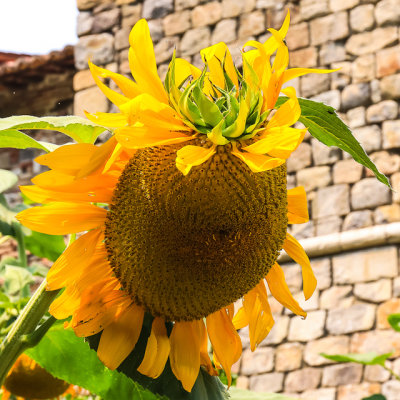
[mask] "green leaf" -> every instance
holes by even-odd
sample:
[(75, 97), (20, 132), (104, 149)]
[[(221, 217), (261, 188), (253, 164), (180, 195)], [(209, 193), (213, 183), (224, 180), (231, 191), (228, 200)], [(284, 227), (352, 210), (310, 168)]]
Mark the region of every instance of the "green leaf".
[(9, 189), (15, 185), (18, 181), (18, 179), (17, 175), (10, 171), (2, 169), (0, 169), (0, 193), (1, 193)]
[(4, 282), (4, 289), (7, 294), (12, 295), (17, 295), (22, 291), (29, 285), (34, 282), (32, 274), (25, 268), (17, 266), (11, 265), (6, 265), (5, 270), (4, 277), (5, 281)]
[(90, 350), (88, 345), (82, 338), (78, 338), (72, 330), (64, 330), (63, 324), (57, 324), (50, 329), (37, 346), (26, 351), (26, 354), (33, 359), (55, 377), (65, 380), (71, 384), (78, 385), (84, 388), (106, 400), (129, 399), (154, 400), (163, 398), (144, 389), (137, 383), (133, 381), (123, 374), (116, 371), (112, 371), (105, 367), (98, 358), (94, 350)]
[(330, 360), (341, 362), (352, 362), (365, 365), (380, 365), (382, 366), (386, 363), (384, 362), (394, 354), (392, 353), (380, 354), (373, 352), (360, 354), (356, 353), (352, 353), (341, 355), (337, 354), (333, 355), (322, 353), (320, 355)]
[(386, 400), (386, 397), (381, 394), (375, 394), (366, 398), (361, 399), (363, 400)]
[(229, 389), (230, 400), (299, 400), (294, 398), (283, 395), (278, 394), (266, 393), (258, 393), (233, 387)]
[(388, 321), (391, 326), (395, 331), (400, 332), (400, 314), (390, 314), (388, 317)]
[[(336, 146), (350, 154), (354, 160), (373, 171), (378, 180), (390, 187), (390, 183), (387, 177), (381, 173), (370, 159), (360, 144), (355, 138), (348, 127), (345, 125), (337, 115), (335, 109), (322, 103), (316, 102), (309, 100), (299, 98), (299, 102), (301, 109), (301, 115), (299, 120), (307, 128), (311, 135), (327, 146)], [(288, 97), (279, 97), (276, 106), (278, 107), (287, 101)]]
[(29, 147), (39, 148), (46, 151), (50, 151), (54, 149), (54, 144), (39, 142), (20, 132), (20, 130), (51, 130), (60, 132), (70, 137), (79, 143), (94, 143), (97, 137), (107, 129), (86, 119), (76, 116), (50, 117), (37, 117), (24, 115), (22, 116), (16, 116), (0, 119), (0, 147), (26, 148)]
[(64, 237), (59, 235), (49, 235), (33, 231), (30, 231), (30, 234), (24, 236), (26, 248), (33, 254), (40, 257), (46, 258), (54, 262), (60, 255), (64, 251), (65, 247)]

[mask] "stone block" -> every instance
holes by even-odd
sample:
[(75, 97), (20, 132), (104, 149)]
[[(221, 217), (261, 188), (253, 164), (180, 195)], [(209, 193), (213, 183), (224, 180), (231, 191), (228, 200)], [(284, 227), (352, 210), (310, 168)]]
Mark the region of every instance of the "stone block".
[(336, 398), (336, 389), (334, 388), (321, 388), (319, 389), (307, 390), (302, 393), (301, 395), (301, 399), (308, 400), (335, 400)]
[(298, 343), (286, 343), (276, 348), (276, 354), (275, 369), (279, 372), (283, 372), (295, 370), (301, 368), (303, 346)]
[(126, 27), (119, 30), (115, 33), (115, 49), (118, 50), (122, 50), (128, 48), (129, 48), (129, 36), (131, 29), (127, 27)]
[(187, 8), (193, 8), (197, 6), (203, 0), (175, 0), (175, 11), (180, 11)]
[(306, 48), (291, 52), (290, 57), (290, 67), (299, 67), (308, 68), (317, 67), (318, 63), (318, 53), (315, 47)]
[(400, 386), (400, 381), (394, 380), (388, 380), (390, 381), (383, 383), (381, 392), (377, 392), (377, 393), (381, 393), (385, 396), (386, 400), (399, 400)]
[(100, 4), (106, 3), (109, 1), (107, 0), (77, 0), (77, 6), (79, 10), (88, 10)]
[(164, 31), (166, 36), (172, 36), (181, 33), (185, 32), (191, 28), (190, 19), (190, 12), (187, 10), (179, 12), (167, 15), (162, 21)]
[(359, 4), (359, 0), (330, 0), (330, 7), (333, 12), (335, 12), (350, 9), (358, 5)]
[[(303, 310), (307, 312), (317, 310), (319, 309), (319, 290), (315, 290), (315, 291), (311, 297), (307, 300), (305, 300), (304, 294), (302, 291), (294, 294), (293, 296)], [(292, 315), (294, 315), (291, 310), (287, 309), (285, 309), (285, 314)]]
[(376, 74), (378, 78), (389, 75), (391, 75), (400, 70), (400, 46), (396, 46), (385, 49), (378, 52), (376, 60), (377, 62), (377, 72)]
[(327, 288), (331, 286), (332, 281), (331, 266), (331, 262), (329, 257), (321, 257), (317, 258), (313, 258), (311, 261), (311, 265), (318, 282), (317, 287), (318, 290), (322, 290)]
[(286, 39), (287, 44), (289, 49), (293, 51), (300, 48), (307, 47), (309, 44), (309, 29), (307, 23), (304, 22), (299, 24), (291, 26), (287, 34)]
[(280, 316), (276, 318), (275, 319), (275, 323), (266, 339), (262, 342), (262, 346), (266, 345), (275, 344), (279, 344), (287, 337), (290, 318), (287, 316)]
[(397, 276), (398, 267), (397, 250), (397, 246), (386, 246), (354, 251), (332, 256), (333, 274), (334, 282), (338, 284), (351, 284), (361, 282), (367, 282), (377, 280), (381, 278), (392, 278)]
[(340, 386), (338, 390), (337, 396), (338, 394), (337, 400), (350, 400), (363, 399), (372, 395), (380, 393), (380, 385), (375, 383), (371, 383), (363, 382), (365, 383)]
[(379, 225), (380, 224), (391, 223), (400, 221), (400, 205), (398, 204), (393, 204), (389, 205), (383, 206), (377, 208), (374, 212), (374, 214), (375, 224)]
[[(352, 63), (347, 61), (341, 62), (335, 62), (330, 66), (335, 69), (340, 68), (340, 70), (335, 72), (331, 73), (331, 90), (341, 90), (349, 84), (350, 84), (351, 78)], [(339, 99), (340, 97), (340, 91), (339, 93)]]
[(319, 93), (329, 90), (330, 86), (330, 79), (328, 74), (311, 74), (300, 77), (300, 81), (301, 93), (304, 97), (308, 98)]
[(162, 39), (154, 46), (154, 51), (157, 65), (158, 64), (160, 64), (171, 59), (174, 51), (178, 46), (179, 44), (179, 39), (178, 35), (173, 37), (166, 37)]
[(329, 333), (335, 335), (346, 334), (361, 331), (369, 330), (373, 327), (375, 320), (375, 314), (376, 306), (365, 303), (357, 303), (345, 309), (341, 308), (330, 310), (328, 312), (326, 327)]
[(349, 308), (354, 302), (354, 298), (352, 295), (352, 286), (334, 286), (323, 291), (320, 297), (320, 305), (321, 309)]
[(100, 34), (85, 36), (80, 38), (74, 49), (75, 65), (78, 70), (87, 69), (89, 58), (95, 65), (103, 65), (108, 63), (114, 61), (114, 39), (112, 35), (108, 33), (102, 33)]
[(182, 56), (185, 57), (196, 54), (197, 53), (204, 48), (210, 45), (211, 38), (210, 29), (207, 27), (202, 27), (200, 28), (192, 29), (188, 31), (182, 36), (180, 47)]
[(394, 75), (386, 76), (381, 79), (380, 82), (379, 88), (380, 88), (382, 98), (387, 99), (396, 99), (400, 98), (400, 74), (396, 74)]
[(391, 330), (378, 330), (367, 332), (358, 333), (354, 334), (351, 339), (350, 352), (361, 353), (371, 352), (375, 352), (379, 354), (394, 352), (393, 356), (394, 358), (399, 357), (400, 353), (400, 335), (396, 332), (390, 329)]
[(300, 18), (303, 20), (308, 20), (317, 17), (325, 15), (329, 13), (329, 7), (328, 0), (302, 0), (300, 4)]
[(392, 198), (394, 202), (399, 203), (400, 203), (400, 172), (395, 172), (391, 177), (391, 184), (393, 189)]
[(97, 86), (94, 86), (75, 93), (74, 100), (74, 115), (85, 117), (84, 111), (91, 112), (108, 112), (108, 100)]
[[(400, 169), (400, 156), (397, 154), (391, 154), (386, 151), (381, 151), (372, 153), (370, 157), (372, 161), (383, 174), (390, 175), (394, 173)], [(367, 172), (367, 176), (375, 176), (368, 168)]]
[(320, 93), (317, 95), (310, 98), (310, 100), (311, 100), (324, 103), (324, 104), (332, 107), (336, 110), (340, 109), (341, 100), (340, 97), (340, 92), (337, 90), (331, 90), (324, 92)]
[(78, 14), (77, 21), (77, 35), (78, 37), (89, 34), (91, 32), (93, 25), (94, 19), (91, 13), (82, 11)]
[(400, 24), (400, 2), (397, 0), (382, 0), (375, 6), (375, 15), (378, 25), (393, 24)]
[[(396, 298), (394, 298), (389, 300), (378, 306), (377, 313), (377, 328), (380, 329), (391, 329), (391, 327), (387, 320), (388, 316), (391, 314), (398, 313), (400, 309), (400, 299)], [(393, 297), (397, 294), (393, 293)]]
[(384, 185), (375, 178), (366, 178), (356, 183), (355, 183), (351, 190), (351, 205), (353, 210), (358, 210), (368, 208), (373, 208), (390, 203), (391, 197), (390, 189)]
[(374, 30), (369, 32), (365, 32), (357, 34), (350, 36), (346, 43), (346, 49), (348, 53), (352, 54), (357, 56), (376, 52), (379, 50), (389, 46), (397, 41), (397, 27), (391, 26), (390, 27), (380, 28)]
[(345, 217), (342, 228), (343, 231), (358, 229), (368, 227), (373, 225), (372, 212), (369, 210), (362, 210), (360, 211), (356, 211), (352, 212)]
[(250, 377), (249, 388), (251, 391), (260, 392), (280, 392), (283, 388), (283, 382), (284, 374), (279, 372), (273, 372), (275, 373), (270, 373), (253, 376)]
[(360, 143), (366, 152), (369, 153), (373, 151), (381, 149), (382, 135), (381, 130), (378, 125), (371, 125), (364, 127), (356, 128), (353, 130), (353, 134)]
[(332, 181), (330, 171), (330, 166), (318, 166), (314, 167), (302, 169), (297, 172), (297, 182), (299, 186), (303, 186), (307, 192), (314, 190), (317, 188), (325, 187), (329, 185)]
[(249, 388), (249, 383), (250, 381), (249, 377), (245, 376), (239, 376), (237, 377), (236, 386), (239, 390), (240, 389), (248, 390)]
[(113, 8), (109, 10), (101, 12), (95, 15), (92, 29), (92, 33), (98, 33), (110, 30), (114, 27), (118, 26), (121, 15), (121, 10), (117, 7), (118, 8)]
[(390, 373), (379, 365), (366, 365), (364, 371), (364, 380), (371, 382), (386, 382), (390, 377)]
[(311, 142), (312, 148), (312, 153), (315, 165), (332, 164), (336, 162), (340, 159), (340, 150), (335, 147), (329, 147), (325, 145), (316, 139), (313, 138)]
[(347, 12), (338, 12), (338, 13), (315, 19), (311, 21), (310, 25), (310, 29), (311, 45), (320, 45), (329, 41), (333, 41), (343, 39), (349, 36), (348, 19)]
[(324, 332), (324, 327), (326, 314), (325, 311), (320, 310), (318, 311), (313, 311), (309, 312), (306, 319), (299, 317), (295, 317), (291, 319), (290, 324), (288, 339), (290, 341), (294, 341), (305, 342), (316, 339), (322, 336)]
[(243, 11), (244, 5), (244, 1), (240, 0), (222, 0), (222, 17), (225, 18), (230, 18), (239, 16)]
[(400, 277), (396, 277), (398, 278), (393, 279), (393, 296), (395, 297), (399, 297), (400, 295)]
[(314, 389), (318, 387), (321, 380), (321, 370), (317, 368), (304, 368), (296, 371), (289, 372), (286, 378), (285, 383), (285, 390), (293, 392), (301, 392), (307, 389)]
[(382, 99), (380, 84), (379, 80), (375, 79), (370, 82), (371, 88), (371, 99), (373, 103), (377, 103), (381, 101)]
[[(323, 368), (322, 386), (336, 386), (360, 383), (363, 371), (363, 366), (359, 364), (351, 363), (347, 363), (345, 364), (340, 364), (328, 366)], [(329, 348), (329, 353), (331, 352)]]
[(164, 36), (162, 21), (161, 19), (156, 19), (158, 20), (154, 20), (148, 21), (148, 24), (151, 37), (154, 43), (155, 43), (161, 40)]
[(320, 64), (324, 65), (328, 65), (332, 63), (346, 60), (346, 51), (344, 45), (340, 43), (334, 42), (323, 43), (320, 50), (319, 55)]
[[(133, 5), (126, 5), (122, 6), (122, 19), (121, 24), (122, 28), (126, 28), (130, 30), (131, 30), (134, 24), (139, 21), (142, 15), (143, 4), (135, 4)], [(152, 37), (153, 40), (156, 40), (153, 36)], [(152, 21), (148, 21), (149, 24)]]
[(241, 366), (241, 374), (249, 376), (272, 371), (274, 367), (274, 349), (269, 347), (261, 347), (257, 349), (257, 351), (253, 352), (249, 349), (245, 350), (242, 355)]
[(191, 15), (192, 23), (194, 28), (202, 27), (209, 25), (213, 25), (221, 19), (222, 15), (222, 8), (221, 3), (216, 1), (212, 1), (207, 3), (203, 5), (200, 5), (193, 9)]
[(174, 0), (156, 0), (158, 1), (150, 0), (144, 0), (143, 5), (143, 18), (148, 19), (152, 19), (161, 18), (172, 12), (174, 8)]
[(311, 147), (309, 143), (303, 142), (299, 146), (291, 155), (287, 161), (287, 171), (292, 172), (300, 170), (311, 165)]
[(375, 59), (375, 55), (371, 54), (367, 54), (359, 57), (354, 61), (353, 66), (353, 82), (357, 83), (362, 82), (367, 82), (373, 80), (375, 77), (376, 72)]
[(75, 92), (88, 88), (92, 86), (95, 86), (96, 84), (89, 69), (79, 71), (74, 75), (73, 80), (73, 88)]
[(390, 299), (392, 292), (392, 283), (390, 279), (382, 279), (374, 282), (364, 283), (357, 283), (354, 287), (354, 292), (355, 296), (362, 300), (371, 301), (369, 302), (379, 303), (386, 300)]
[(327, 365), (333, 362), (321, 356), (320, 353), (337, 354), (345, 354), (349, 352), (350, 338), (344, 335), (342, 336), (332, 336), (308, 342), (304, 350), (304, 360), (308, 365), (315, 366)]
[(317, 219), (321, 219), (325, 218), (329, 216), (340, 216), (348, 214), (350, 212), (349, 199), (349, 189), (348, 185), (342, 184), (318, 189), (318, 190), (312, 203), (312, 217)]
[(321, 219), (316, 219), (315, 224), (316, 236), (320, 236), (327, 235), (340, 232), (343, 221), (341, 217), (337, 216), (331, 216)]
[(251, 36), (264, 33), (266, 29), (265, 21), (265, 17), (264, 13), (260, 10), (249, 13), (240, 15), (240, 22), (238, 34), (238, 38), (247, 38)]
[(297, 292), (301, 290), (302, 286), (302, 281), (301, 268), (295, 263), (287, 263), (289, 264), (285, 264), (281, 265), (282, 268), (284, 272), (286, 282), (291, 292)]
[(375, 21), (374, 14), (374, 6), (371, 4), (364, 4), (366, 5), (361, 5), (355, 8), (350, 11), (350, 23), (351, 29), (355, 32), (362, 32), (366, 31), (370, 29), (374, 26)]
[(341, 160), (334, 164), (333, 171), (333, 180), (334, 184), (342, 184), (353, 183), (358, 182), (361, 178), (363, 170), (363, 166), (352, 159), (346, 160)]
[(393, 121), (384, 121), (382, 126), (383, 134), (383, 147), (384, 149), (388, 149), (400, 147), (400, 120), (395, 120)]
[(343, 110), (348, 110), (348, 109), (368, 104), (370, 101), (370, 85), (367, 83), (358, 83), (349, 85), (343, 89), (341, 99), (341, 105)]
[(212, 43), (216, 43), (223, 42), (227, 43), (235, 41), (237, 38), (236, 29), (237, 31), (237, 23), (236, 19), (225, 19), (219, 22), (218, 22), (212, 34), (211, 41)]
[(369, 123), (375, 123), (382, 122), (388, 120), (393, 120), (397, 118), (399, 110), (399, 106), (397, 102), (393, 100), (385, 100), (373, 105), (368, 107), (366, 116)]

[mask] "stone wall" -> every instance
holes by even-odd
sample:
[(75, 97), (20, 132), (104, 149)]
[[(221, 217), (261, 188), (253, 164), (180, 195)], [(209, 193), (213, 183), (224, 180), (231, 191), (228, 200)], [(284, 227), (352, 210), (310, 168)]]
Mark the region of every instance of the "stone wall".
[[(400, 0), (305, 0), (295, 1), (259, 0), (147, 0), (141, 1), (119, 0), (78, 0), (79, 13), (78, 30), (80, 38), (75, 50), (77, 73), (74, 78), (75, 112), (114, 110), (95, 86), (87, 67), (88, 56), (95, 63), (124, 74), (129, 74), (128, 53), (128, 36), (132, 25), (144, 16), (149, 22), (160, 76), (164, 76), (174, 47), (178, 54), (200, 67), (199, 50), (221, 40), (228, 43), (236, 62), (240, 65), (240, 49), (248, 39), (265, 40), (267, 27), (279, 28), (289, 7), (291, 11), (292, 21), (287, 40), (291, 53), (291, 67), (342, 68), (329, 75), (309, 75), (293, 81), (298, 95), (324, 102), (335, 107), (381, 171), (389, 177), (394, 191), (390, 190), (373, 178), (370, 172), (352, 160), (339, 149), (325, 147), (309, 136), (288, 161), (288, 186), (302, 185), (307, 189), (311, 222), (291, 228), (292, 233), (303, 240), (306, 248), (314, 239), (312, 263), (319, 279), (317, 292), (307, 303), (301, 302), (309, 313), (305, 322), (293, 316), (271, 300), (276, 316), (276, 325), (268, 338), (254, 355), (246, 348), (242, 361), (236, 368), (239, 375), (238, 385), (254, 390), (299, 393), (308, 400), (357, 400), (371, 393), (383, 391), (389, 400), (400, 399), (400, 385), (376, 368), (353, 365), (333, 365), (317, 355), (322, 351), (343, 353), (373, 350), (385, 352), (394, 348), (400, 349), (400, 335), (392, 332), (385, 321), (386, 314), (400, 310), (400, 299), (398, 239), (387, 243), (385, 234), (376, 242), (369, 240), (370, 229), (395, 226), (400, 219), (400, 123), (399, 110), (400, 88), (400, 49), (399, 40)], [(300, 270), (292, 264), (285, 264), (285, 273), (290, 287), (299, 299), (301, 286)], [(349, 246), (333, 249), (328, 243), (347, 234), (353, 237)], [(400, 363), (393, 359), (393, 366), (399, 373)]]

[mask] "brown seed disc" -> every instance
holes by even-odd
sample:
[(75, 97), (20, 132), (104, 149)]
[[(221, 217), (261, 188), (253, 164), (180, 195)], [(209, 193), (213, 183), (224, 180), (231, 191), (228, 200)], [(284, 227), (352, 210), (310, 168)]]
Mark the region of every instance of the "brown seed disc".
[(252, 173), (245, 163), (230, 153), (230, 146), (217, 146), (217, 153), (206, 162), (192, 169), (186, 177), (175, 166), (176, 153), (183, 144), (145, 149), (137, 152), (123, 172), (117, 185), (106, 223), (106, 246), (110, 263), (123, 288), (137, 304), (144, 306), (152, 315), (175, 321), (200, 319), (235, 301), (253, 288), (267, 273), (276, 260), (286, 235), (287, 217), (286, 165), (261, 173)]

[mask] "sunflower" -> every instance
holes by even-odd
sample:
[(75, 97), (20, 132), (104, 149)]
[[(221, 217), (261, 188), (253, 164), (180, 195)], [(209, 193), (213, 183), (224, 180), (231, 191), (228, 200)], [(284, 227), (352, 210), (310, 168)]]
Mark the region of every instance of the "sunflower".
[[(190, 392), (202, 366), (213, 376), (218, 368), (224, 369), (230, 383), (232, 366), (240, 358), (242, 347), (237, 330), (248, 325), (252, 351), (267, 336), (274, 323), (268, 300), (268, 292), (297, 315), (307, 316), (288, 289), (282, 269), (276, 261), (282, 248), (302, 267), (304, 298), (309, 299), (315, 289), (316, 281), (307, 256), (299, 243), (287, 231), (287, 225), (308, 222), (306, 194), (302, 187), (287, 190), (285, 161), (303, 140), (306, 130), (291, 127), (298, 119), (301, 111), (294, 87), (281, 88), (290, 79), (312, 72), (329, 72), (299, 68), (288, 69), (288, 50), (284, 40), (289, 24), (289, 13), (279, 31), (270, 29), (271, 37), (263, 44), (253, 41), (246, 44), (251, 50), (243, 53), (243, 74), (236, 68), (226, 44), (220, 43), (200, 51), (205, 65), (202, 71), (182, 59), (173, 57), (163, 86), (158, 74), (147, 22), (140, 20), (131, 31), (129, 58), (134, 81), (89, 63), (98, 88), (119, 108), (120, 112), (87, 114), (88, 118), (111, 129), (113, 136), (101, 146), (82, 143), (66, 145), (36, 159), (38, 163), (51, 169), (32, 179), (34, 186), (21, 187), (22, 192), (31, 199), (46, 205), (22, 211), (17, 219), (33, 230), (50, 234), (82, 234), (69, 246), (52, 267), (47, 277), (49, 290), (66, 288), (51, 306), (50, 311), (58, 320), (72, 316), (69, 324), (78, 336), (85, 337), (101, 333), (97, 353), (102, 362), (111, 369), (117, 368), (134, 349), (140, 335), (145, 313), (152, 314), (152, 326), (144, 356), (137, 371), (152, 378), (160, 376), (167, 362), (185, 390)], [(113, 91), (104, 84), (101, 78), (110, 78), (121, 90)], [(288, 100), (278, 108), (276, 104), (281, 91)], [(212, 343), (213, 361), (208, 355), (208, 339)], [(241, 306), (235, 311), (234, 305), (240, 298)]]
[(40, 399), (48, 399), (57, 397), (63, 395), (70, 394), (75, 398), (76, 392), (72, 385), (62, 380), (55, 378), (28, 356), (23, 353), (16, 361), (6, 377), (3, 387), (2, 400), (8, 400), (11, 395), (23, 400), (24, 398), (33, 400)]

